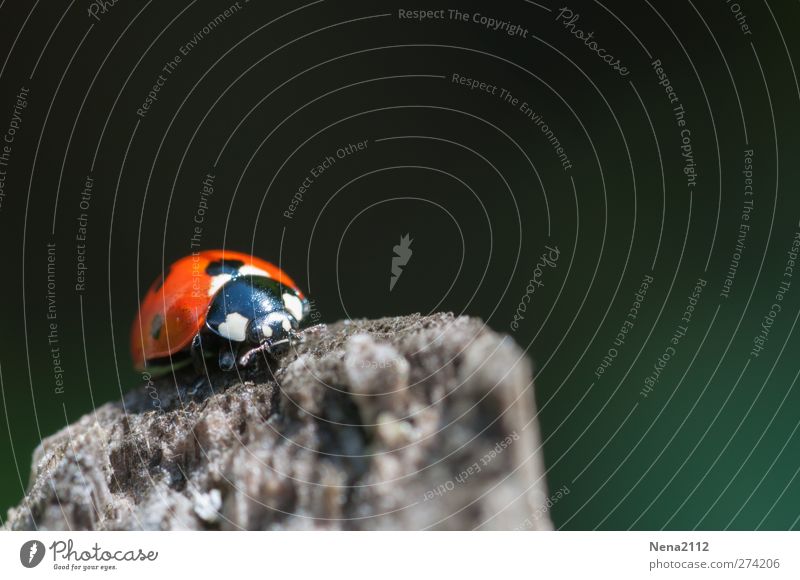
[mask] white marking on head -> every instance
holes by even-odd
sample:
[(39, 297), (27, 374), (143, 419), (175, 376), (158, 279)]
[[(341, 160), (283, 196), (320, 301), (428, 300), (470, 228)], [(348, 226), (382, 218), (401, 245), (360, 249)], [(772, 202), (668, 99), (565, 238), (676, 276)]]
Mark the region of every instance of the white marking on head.
[(290, 320), (288, 318), (284, 318), (282, 321), (282, 327), (285, 331), (289, 332), (292, 328)]
[(218, 328), (218, 331), (221, 336), (230, 340), (238, 342), (243, 342), (246, 337), (246, 330), (249, 320), (240, 314), (235, 312), (227, 314), (225, 322), (221, 323)]
[(239, 275), (251, 275), (264, 277), (271, 278), (268, 272), (262, 269), (256, 267), (252, 265), (244, 265), (238, 269)]
[(262, 333), (264, 337), (269, 338), (272, 336), (273, 332), (271, 326), (268, 325), (270, 324), (266, 324), (262, 325)]
[(303, 319), (303, 305), (301, 300), (295, 295), (288, 293), (284, 293), (282, 297), (284, 305), (287, 311), (299, 322)]
[(208, 291), (208, 296), (214, 296), (221, 287), (233, 278), (230, 274), (220, 274), (213, 277)]

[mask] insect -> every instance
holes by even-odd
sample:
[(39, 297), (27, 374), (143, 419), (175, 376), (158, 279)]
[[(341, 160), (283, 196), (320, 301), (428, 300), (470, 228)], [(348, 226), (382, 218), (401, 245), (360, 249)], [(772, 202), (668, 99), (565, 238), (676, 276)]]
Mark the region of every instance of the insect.
[(131, 350), (135, 368), (155, 375), (192, 361), (198, 373), (204, 369), (205, 359), (216, 355), (220, 370), (229, 371), (236, 366), (247, 367), (262, 353), (274, 359), (287, 352), (310, 311), (310, 303), (291, 278), (275, 265), (245, 253), (223, 250), (209, 250), (192, 254), (175, 262), (153, 283), (143, 299), (131, 330)]

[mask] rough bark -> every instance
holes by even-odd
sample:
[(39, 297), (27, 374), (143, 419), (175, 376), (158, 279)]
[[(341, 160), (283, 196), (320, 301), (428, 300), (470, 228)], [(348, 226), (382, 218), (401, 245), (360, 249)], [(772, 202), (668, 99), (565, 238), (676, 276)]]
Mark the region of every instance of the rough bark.
[(133, 390), (123, 401), (105, 404), (44, 441), (35, 452), (29, 492), (19, 507), (10, 510), (7, 526), (14, 529), (457, 529), (550, 529), (542, 455), (529, 361), (512, 339), (496, 334), (477, 319), (438, 314), (342, 322), (310, 328), (294, 352), (271, 367), (211, 376), (212, 388), (194, 395), (186, 394), (195, 377), (187, 370)]

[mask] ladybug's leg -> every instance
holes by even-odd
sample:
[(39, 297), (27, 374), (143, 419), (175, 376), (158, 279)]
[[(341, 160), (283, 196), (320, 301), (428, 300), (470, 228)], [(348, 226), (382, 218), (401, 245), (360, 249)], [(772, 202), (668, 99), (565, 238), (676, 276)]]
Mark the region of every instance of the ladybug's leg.
[(258, 354), (264, 352), (270, 355), (270, 346), (269, 342), (265, 342), (247, 351), (239, 358), (239, 366), (244, 368), (249, 366)]
[(206, 374), (205, 360), (204, 355), (204, 347), (201, 334), (197, 332), (191, 343), (190, 354), (194, 369), (196, 373), (204, 375)]
[(223, 371), (229, 371), (233, 369), (236, 363), (236, 356), (233, 350), (234, 346), (231, 341), (226, 340), (222, 342), (219, 351), (219, 368)]
[(186, 393), (191, 397), (195, 397), (207, 389), (205, 388), (207, 387), (212, 390), (212, 386), (205, 375), (200, 375), (192, 384)]
[(192, 397), (198, 396), (206, 391), (213, 392), (213, 387), (208, 376), (204, 353), (204, 349), (209, 347), (203, 341), (202, 335), (199, 333), (193, 338), (190, 349), (190, 354), (193, 366), (198, 376), (189, 389), (188, 394)]
[(194, 370), (199, 376), (193, 383), (187, 392), (192, 397), (196, 396), (208, 383), (206, 375), (205, 363), (203, 353), (203, 345), (200, 333), (197, 333), (194, 337), (191, 343), (190, 350), (190, 355)]

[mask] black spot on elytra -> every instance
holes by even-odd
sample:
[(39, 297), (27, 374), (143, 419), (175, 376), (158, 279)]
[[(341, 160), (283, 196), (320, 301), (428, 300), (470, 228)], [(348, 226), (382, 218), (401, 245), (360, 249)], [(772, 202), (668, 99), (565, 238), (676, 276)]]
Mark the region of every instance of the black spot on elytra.
[(244, 262), (240, 260), (218, 260), (208, 264), (206, 268), (206, 273), (212, 277), (223, 274), (227, 274), (233, 276), (237, 274), (239, 269), (244, 265)]
[(150, 334), (154, 340), (158, 340), (159, 337), (164, 324), (164, 320), (162, 315), (159, 313), (154, 316), (151, 325)]

